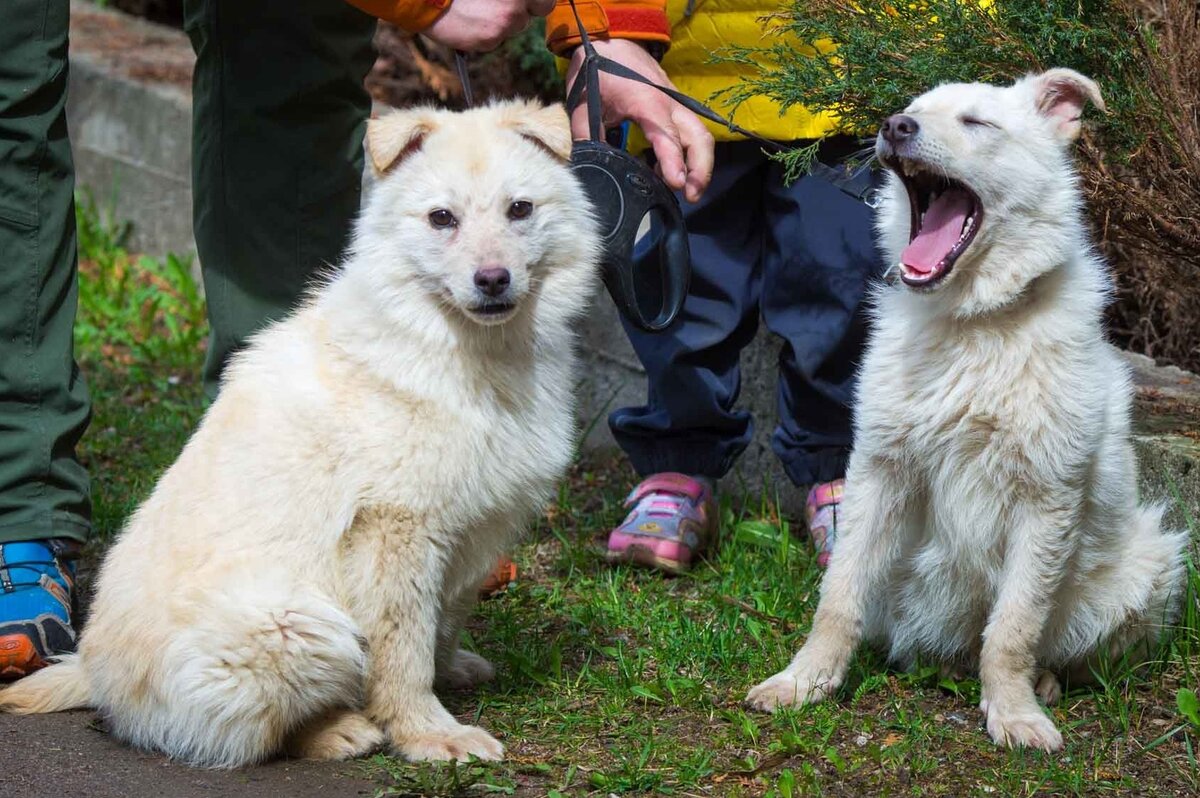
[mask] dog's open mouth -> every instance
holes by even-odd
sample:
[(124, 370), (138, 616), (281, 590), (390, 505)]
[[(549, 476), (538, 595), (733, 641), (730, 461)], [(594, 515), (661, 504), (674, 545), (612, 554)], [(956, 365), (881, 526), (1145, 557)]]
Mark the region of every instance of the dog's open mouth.
[(889, 159), (886, 165), (900, 177), (908, 193), (911, 209), (910, 242), (900, 257), (901, 279), (907, 284), (914, 287), (930, 287), (944, 279), (975, 238), (983, 219), (983, 207), (977, 195), (962, 182), (937, 174), (924, 163), (905, 158)]

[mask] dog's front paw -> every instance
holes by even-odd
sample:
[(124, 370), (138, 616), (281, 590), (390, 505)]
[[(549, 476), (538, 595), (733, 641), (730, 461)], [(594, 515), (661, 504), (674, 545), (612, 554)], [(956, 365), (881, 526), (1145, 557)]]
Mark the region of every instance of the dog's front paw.
[(482, 760), (502, 760), (504, 753), (504, 749), (500, 742), (483, 729), (475, 726), (459, 725), (451, 728), (432, 730), (396, 741), (396, 747), (403, 756), (411, 761), (442, 760), (466, 761), (472, 756)]
[(1038, 749), (1049, 752), (1057, 751), (1063, 749), (1063, 738), (1051, 719), (1044, 714), (1036, 704), (1027, 710), (1008, 711), (998, 710), (994, 702), (985, 709), (988, 733), (996, 744), (1014, 748), (1021, 747)]
[(439, 669), (437, 676), (437, 685), (452, 689), (468, 689), (492, 680), (495, 675), (495, 669), (488, 660), (472, 652), (462, 649), (458, 649), (453, 656), (452, 661), (443, 669)]
[(802, 667), (790, 666), (751, 689), (745, 701), (753, 708), (770, 712), (782, 706), (791, 706), (819, 702), (835, 691), (841, 682), (829, 669), (824, 670)]
[(286, 747), (290, 755), (302, 758), (326, 760), (342, 760), (362, 756), (380, 749), (384, 742), (384, 732), (360, 712), (345, 711), (331, 714), (310, 723), (292, 736)]

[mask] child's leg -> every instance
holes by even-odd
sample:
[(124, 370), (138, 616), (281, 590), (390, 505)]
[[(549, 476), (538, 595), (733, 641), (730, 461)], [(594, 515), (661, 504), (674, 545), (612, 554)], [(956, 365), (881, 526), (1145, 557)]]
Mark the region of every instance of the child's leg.
[[(761, 224), (762, 190), (767, 168), (758, 146), (719, 144), (712, 184), (698, 204), (684, 204), (692, 262), (690, 293), (673, 327), (662, 333), (645, 333), (624, 322), (631, 344), (647, 372), (648, 392), (646, 405), (617, 409), (608, 419), (615, 438), (641, 475), (670, 471), (720, 478), (751, 439), (750, 414), (733, 409), (740, 386), (739, 353), (755, 336), (758, 314), (759, 263), (763, 240)], [(651, 274), (657, 273), (656, 251), (650, 246), (638, 264)]]
[[(608, 421), (617, 441), (643, 478), (670, 472), (672, 478), (644, 484), (651, 489), (632, 492), (629, 516), (610, 538), (610, 558), (650, 563), (672, 570), (685, 568), (714, 525), (710, 483), (724, 475), (752, 437), (750, 414), (734, 408), (740, 387), (739, 352), (754, 338), (758, 320), (759, 264), (763, 241), (761, 209), (767, 161), (756, 144), (718, 144), (713, 181), (699, 204), (684, 204), (692, 258), (691, 290), (678, 319), (670, 329), (659, 334), (644, 333), (625, 323), (627, 334), (648, 375), (647, 403), (614, 411)], [(654, 248), (649, 246), (642, 262), (650, 274), (657, 273)]]
[[(816, 542), (826, 558), (835, 534), (837, 505), (841, 495), (840, 487), (828, 484), (843, 477), (852, 439), (851, 406), (855, 375), (866, 339), (865, 295), (871, 278), (882, 274), (882, 261), (874, 245), (870, 207), (819, 177), (808, 176), (785, 186), (781, 169), (773, 164), (767, 183), (765, 213), (768, 230), (763, 257), (762, 315), (769, 330), (783, 337), (778, 388), (779, 422), (771, 443), (794, 484), (814, 486), (809, 498), (809, 520)], [(832, 164), (853, 148), (853, 141), (833, 141), (821, 159)]]

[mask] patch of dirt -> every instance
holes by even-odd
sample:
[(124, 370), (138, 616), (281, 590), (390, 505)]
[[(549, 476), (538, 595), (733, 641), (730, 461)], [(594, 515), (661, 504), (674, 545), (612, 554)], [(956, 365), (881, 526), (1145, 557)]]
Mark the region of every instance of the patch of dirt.
[[(827, 742), (846, 764), (840, 768), (826, 757), (776, 755), (764, 770), (768, 773), (809, 763), (816, 772), (821, 794), (838, 798), (855, 798), (866, 795), (905, 794), (959, 796), (980, 794), (1011, 795), (1010, 771), (1034, 772), (1037, 760), (1044, 759), (1048, 778), (1028, 795), (1110, 795), (1159, 797), (1195, 795), (1187, 776), (1188, 746), (1182, 733), (1171, 736), (1152, 749), (1146, 746), (1172, 729), (1179, 720), (1163, 694), (1154, 694), (1148, 686), (1138, 691), (1127, 735), (1101, 725), (1093, 714), (1092, 698), (1066, 697), (1052, 712), (1059, 727), (1070, 725), (1075, 735), (1095, 741), (1090, 745), (1074, 743), (1069, 754), (1046, 755), (1039, 752), (1010, 752), (992, 745), (977, 707), (963, 698), (928, 688), (916, 689), (901, 684), (901, 678), (894, 675), (888, 678), (888, 689), (867, 694), (853, 703), (853, 715), (866, 719), (861, 728), (841, 725)], [(1090, 761), (1084, 781), (1067, 790), (1066, 768), (1049, 778), (1064, 758)], [(911, 743), (906, 727), (914, 716), (926, 719), (916, 733), (934, 740)], [(900, 758), (887, 753), (893, 747), (906, 753)], [(1021, 779), (1026, 790), (1034, 786), (1026, 779)]]
[(84, 54), (105, 64), (131, 79), (167, 85), (190, 91), (191, 79), (195, 58), (187, 38), (182, 32), (152, 25), (82, 3), (74, 3), (71, 8), (70, 43), (72, 55)]

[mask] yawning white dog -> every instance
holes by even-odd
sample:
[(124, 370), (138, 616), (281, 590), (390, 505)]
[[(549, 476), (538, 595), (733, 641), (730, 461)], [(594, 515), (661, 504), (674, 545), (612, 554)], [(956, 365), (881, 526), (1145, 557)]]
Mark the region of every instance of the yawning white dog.
[(855, 436), (837, 542), (809, 639), (787, 668), (751, 691), (748, 700), (759, 709), (820, 700), (838, 689), (861, 638), (881, 645), (895, 663), (911, 664), (918, 658), (979, 670), (988, 732), (997, 743), (1058, 750), (1063, 738), (1037, 702), (1059, 697), (1058, 675), (1085, 679), (1096, 658), (1118, 655), (1136, 643), (1157, 640), (1172, 620), (1182, 594), (1184, 534), (1160, 530), (1161, 508), (1138, 505), (1136, 467), (1130, 437), (1131, 381), (1126, 366), (1104, 339), (1100, 315), (1110, 291), (1106, 269), (1090, 246), (1069, 151), (1086, 101), (1102, 105), (1096, 83), (1070, 70), (1057, 69), (1004, 86), (948, 84), (927, 93), (884, 124), (875, 146), (878, 157), (891, 171), (879, 225), (883, 247), (899, 271), (899, 284), (882, 289), (858, 393)]
[(465, 686), (491, 677), (488, 661), (458, 648), (460, 629), (482, 579), (552, 494), (573, 453), (574, 325), (592, 294), (599, 248), (590, 206), (567, 165), (572, 140), (563, 108), (506, 103), (455, 114), (420, 108), (371, 121), (367, 141), (380, 178), (362, 213), (345, 266), (296, 314), (263, 332), (231, 366), (218, 401), (105, 559), (80, 651), (0, 692), (0, 709), (39, 713), (87, 705), (99, 709), (117, 737), (195, 765), (227, 767), (259, 761), (284, 749), (302, 757), (337, 758), (365, 753), (386, 741), (410, 759), (500, 758), (503, 748), (487, 731), (458, 723), (433, 694), (434, 682)]

